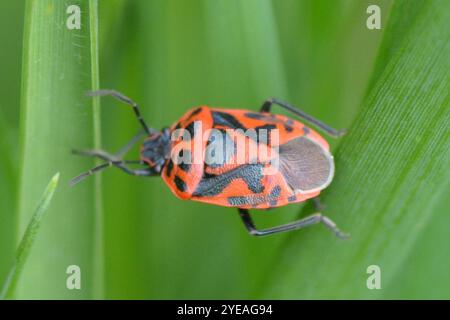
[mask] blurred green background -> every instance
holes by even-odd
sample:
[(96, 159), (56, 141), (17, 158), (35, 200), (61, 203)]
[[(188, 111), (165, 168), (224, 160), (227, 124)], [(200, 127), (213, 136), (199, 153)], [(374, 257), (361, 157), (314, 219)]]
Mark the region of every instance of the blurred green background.
[[(107, 299), (238, 298), (450, 298), (449, 249), (442, 246), (448, 242), (449, 209), (443, 195), (448, 192), (449, 133), (448, 79), (441, 81), (439, 70), (448, 66), (448, 57), (430, 55), (448, 50), (448, 15), (441, 14), (449, 2), (367, 0), (236, 0), (225, 1), (99, 0), (99, 45), (100, 87), (118, 89), (138, 102), (148, 123), (157, 129), (172, 124), (188, 109), (199, 104), (257, 110), (265, 99), (272, 96), (284, 99), (336, 128), (351, 128), (350, 137), (330, 142), (337, 151), (337, 181), (325, 195), (326, 213), (354, 238), (341, 242), (320, 226), (293, 234), (282, 234), (266, 238), (250, 238), (234, 210), (176, 199), (160, 179), (133, 178), (113, 169), (104, 172), (98, 186), (92, 178), (70, 189), (67, 181), (94, 164), (92, 160), (70, 155), (71, 148), (93, 148), (92, 101), (82, 95), (92, 87), (89, 9), (96, 1), (30, 1), (0, 1), (0, 37), (3, 47), (0, 53), (0, 195), (0, 283), (5, 277), (12, 263), (14, 250), (45, 185), (54, 173), (61, 171), (61, 182), (20, 279), (15, 298)], [(101, 144), (105, 150), (116, 151), (140, 129), (130, 109), (107, 98), (101, 100)], [(433, 123), (440, 131), (425, 132), (426, 142), (441, 137), (435, 145), (439, 167), (432, 162), (420, 163), (420, 158), (435, 159), (425, 149), (410, 156), (408, 144), (403, 147), (405, 159), (417, 160), (413, 165), (395, 157), (389, 142), (376, 140), (387, 124), (405, 124), (402, 140), (423, 146), (425, 142), (408, 130), (416, 126), (426, 128)], [(409, 185), (429, 187), (419, 204), (402, 196), (423, 191), (387, 183), (386, 194), (378, 194), (382, 172), (370, 172), (372, 157), (387, 159), (373, 165), (381, 170), (391, 163), (396, 172), (383, 176)], [(300, 215), (300, 204), (256, 214), (258, 226), (269, 226), (291, 221)], [(393, 92), (382, 101), (396, 103), (392, 110), (414, 110), (416, 104), (424, 106), (415, 118), (399, 113), (384, 119), (374, 96), (383, 91)], [(368, 264), (381, 264), (385, 281), (381, 290), (367, 290), (365, 282)], [(82, 7), (83, 29), (69, 31), (65, 28), (66, 6), (75, 3)], [(66, 268), (75, 263), (82, 270), (82, 290), (66, 289)], [(376, 3), (382, 11), (382, 30), (368, 30), (366, 7)], [(445, 100), (424, 94), (408, 104), (397, 103), (407, 89), (415, 91), (426, 82), (428, 90)], [(404, 81), (389, 76), (408, 70), (408, 51), (413, 53), (417, 69)], [(421, 113), (433, 99), (436, 119)], [(412, 82), (423, 73), (436, 75), (433, 81)], [(429, 177), (409, 175), (426, 169), (431, 172)], [(372, 196), (365, 188), (371, 182), (375, 191)], [(445, 66), (428, 64), (431, 58)], [(378, 144), (371, 150), (371, 140)], [(422, 207), (429, 199), (429, 208)]]

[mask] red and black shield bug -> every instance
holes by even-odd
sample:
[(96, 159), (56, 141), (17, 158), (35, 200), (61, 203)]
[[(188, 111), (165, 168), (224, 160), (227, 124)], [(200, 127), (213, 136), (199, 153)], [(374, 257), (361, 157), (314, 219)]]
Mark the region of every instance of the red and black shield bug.
[[(74, 151), (76, 154), (100, 158), (105, 162), (72, 179), (71, 184), (75, 184), (87, 177), (110, 166), (114, 166), (131, 175), (144, 176), (161, 176), (172, 192), (178, 197), (217, 205), (237, 208), (244, 225), (250, 234), (260, 236), (298, 229), (318, 223), (322, 223), (339, 237), (345, 238), (346, 234), (340, 231), (332, 220), (318, 212), (294, 222), (262, 230), (257, 229), (249, 213), (249, 209), (265, 209), (313, 199), (317, 210), (319, 209), (318, 194), (331, 183), (334, 173), (334, 162), (327, 142), (318, 133), (296, 120), (270, 112), (273, 105), (277, 105), (318, 127), (333, 137), (339, 137), (346, 132), (334, 129), (291, 105), (276, 99), (270, 99), (264, 102), (259, 112), (245, 110), (212, 108), (203, 106), (190, 110), (169, 128), (165, 128), (160, 131), (148, 127), (141, 115), (138, 105), (129, 98), (114, 90), (100, 90), (88, 94), (92, 96), (111, 96), (131, 106), (143, 130), (117, 153), (113, 154), (100, 150)], [(123, 156), (144, 136), (146, 137), (141, 146), (140, 160), (124, 160)], [(252, 150), (277, 150), (266, 157), (256, 158), (248, 155)], [(238, 153), (244, 149), (236, 144), (239, 138), (248, 143), (240, 162), (236, 161)], [(220, 161), (209, 161), (219, 149)], [(200, 161), (192, 161), (196, 149), (196, 155), (200, 154)], [(141, 165), (140, 169), (130, 168), (130, 164)], [(246, 135), (247, 131), (257, 132), (256, 136)], [(202, 148), (192, 149), (197, 141)], [(260, 132), (265, 132), (265, 139), (261, 139)], [(204, 130), (199, 134), (197, 124)], [(187, 158), (191, 161), (178, 161)], [(277, 166), (273, 165), (275, 158)]]

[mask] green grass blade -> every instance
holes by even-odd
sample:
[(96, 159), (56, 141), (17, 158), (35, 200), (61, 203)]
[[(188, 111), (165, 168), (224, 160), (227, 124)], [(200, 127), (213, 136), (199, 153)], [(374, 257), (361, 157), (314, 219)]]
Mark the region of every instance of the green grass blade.
[(18, 155), (17, 145), (19, 108), (20, 88), (21, 65), (23, 24), (24, 3), (20, 1), (14, 2), (0, 2), (0, 14), (1, 18), (0, 33), (0, 38), (2, 41), (2, 50), (0, 50), (0, 85), (0, 155), (0, 191), (3, 201), (0, 202), (0, 257), (0, 282), (2, 284), (8, 273), (15, 249), (16, 229), (15, 208), (17, 197), (18, 167), (18, 163), (17, 159)]
[[(102, 185), (101, 175), (95, 175), (95, 218), (94, 245), (93, 260), (94, 264), (93, 268), (94, 272), (93, 295), (96, 299), (100, 299), (104, 297), (104, 243), (103, 208), (101, 187)], [(98, 4), (98, 0), (89, 0), (89, 7), (90, 31), (91, 74), (92, 91), (100, 89), (99, 85), (100, 81), (99, 66), (99, 57)], [(100, 97), (93, 97), (93, 114), (94, 136), (94, 146), (97, 150), (101, 148), (101, 124)], [(97, 160), (96, 163), (98, 164), (101, 162)]]
[(14, 263), (2, 289), (0, 296), (0, 299), (12, 298), (18, 279), (19, 278), (39, 230), (43, 216), (49, 206), (55, 191), (58, 185), (59, 177), (59, 173), (56, 173), (49, 182), (35, 210), (24, 234), (17, 250)]
[[(448, 202), (444, 199), (434, 209), (435, 212), (432, 218), (435, 223), (429, 223), (424, 231), (419, 236), (414, 246), (414, 250), (410, 254), (405, 260), (402, 267), (397, 272), (394, 279), (386, 288), (386, 292), (382, 297), (388, 299), (448, 299), (450, 296), (447, 284), (450, 283), (450, 274), (447, 269), (450, 264), (450, 255), (447, 249), (443, 244), (448, 243), (448, 227), (450, 224), (450, 216), (448, 206)], [(450, 190), (450, 185), (443, 190)]]
[[(37, 240), (17, 287), (16, 298), (67, 299), (88, 298), (93, 297), (95, 278), (102, 276), (94, 272), (94, 257), (96, 218), (101, 217), (98, 208), (99, 195), (94, 186), (95, 179), (89, 179), (74, 187), (69, 187), (68, 183), (70, 179), (94, 165), (93, 160), (77, 157), (70, 153), (73, 148), (94, 148), (93, 136), (99, 141), (99, 135), (94, 135), (92, 100), (85, 96), (86, 91), (91, 90), (96, 80), (91, 71), (98, 68), (95, 64), (96, 58), (91, 58), (90, 8), (88, 0), (68, 1), (55, 1), (51, 0), (33, 1), (26, 2), (23, 69), (22, 76), (21, 125), (20, 131), (21, 143), (21, 175), (19, 186), (18, 220), (21, 234), (29, 221), (29, 214), (40, 192), (39, 187), (50, 173), (61, 172), (62, 179), (58, 197), (53, 203), (48, 214), (55, 212), (51, 221), (42, 226), (42, 235)], [(82, 273), (82, 290), (66, 289), (67, 268), (71, 265), (78, 265)], [(68, 29), (67, 24), (68, 15), (67, 8), (71, 5), (79, 6), (81, 14), (81, 29)]]
[[(272, 275), (262, 296), (273, 298), (372, 298), (389, 297), (404, 298), (412, 295), (405, 290), (397, 290), (392, 294), (392, 284), (401, 282), (398, 278), (408, 268), (414, 267), (407, 264), (420, 238), (421, 231), (436, 223), (434, 218), (449, 211), (438, 213), (437, 209), (442, 208), (448, 192), (450, 153), (450, 80), (448, 76), (450, 43), (450, 30), (447, 25), (450, 18), (450, 3), (446, 1), (423, 1), (420, 12), (408, 15), (408, 1), (397, 1), (392, 9), (391, 23), (385, 33), (397, 32), (395, 51), (380, 56), (377, 66), (384, 66), (372, 87), (368, 97), (348, 136), (344, 138), (336, 154), (336, 179), (322, 197), (327, 206), (325, 212), (345, 230), (351, 232), (352, 238), (347, 241), (340, 241), (319, 227), (291, 234), (275, 261)], [(367, 267), (375, 264), (382, 268), (382, 290), (370, 290), (366, 287)], [(408, 16), (407, 27), (390, 29)], [(450, 298), (450, 290), (440, 291), (440, 298)], [(449, 256), (441, 258), (448, 262)], [(415, 277), (426, 277), (417, 273)]]

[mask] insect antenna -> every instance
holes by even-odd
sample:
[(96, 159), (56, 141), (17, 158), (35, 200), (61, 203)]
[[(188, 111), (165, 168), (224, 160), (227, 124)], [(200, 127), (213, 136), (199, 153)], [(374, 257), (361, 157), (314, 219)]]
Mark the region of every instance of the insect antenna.
[(140, 139), (147, 135), (146, 131), (142, 130), (141, 130), (124, 146), (114, 155), (120, 158), (126, 154)]

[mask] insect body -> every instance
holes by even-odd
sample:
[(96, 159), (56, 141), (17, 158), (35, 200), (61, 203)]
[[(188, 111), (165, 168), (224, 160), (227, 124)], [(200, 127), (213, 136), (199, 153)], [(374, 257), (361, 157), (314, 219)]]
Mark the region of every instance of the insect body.
[[(318, 213), (288, 224), (261, 230), (256, 229), (248, 209), (265, 209), (303, 201), (317, 197), (331, 182), (334, 172), (334, 162), (327, 143), (318, 133), (296, 120), (280, 115), (270, 113), (271, 107), (276, 104), (317, 126), (333, 136), (340, 136), (345, 132), (336, 130), (315, 119), (290, 105), (275, 99), (267, 100), (262, 106), (260, 112), (245, 110), (211, 108), (206, 106), (191, 109), (173, 125), (160, 131), (149, 128), (141, 116), (137, 104), (120, 93), (112, 90), (100, 90), (90, 94), (103, 96), (110, 95), (132, 106), (134, 111), (144, 130), (134, 138), (116, 154), (110, 154), (102, 150), (74, 151), (78, 154), (99, 157), (106, 162), (73, 179), (73, 185), (88, 176), (109, 166), (115, 166), (130, 174), (142, 176), (161, 176), (170, 189), (178, 197), (223, 206), (236, 207), (247, 230), (253, 235), (266, 235), (305, 227), (313, 224), (322, 223), (340, 237), (346, 237), (329, 218)], [(146, 138), (141, 146), (140, 160), (123, 160), (122, 157), (144, 134)], [(143, 169), (131, 169), (128, 164), (141, 164)]]
[[(229, 110), (210, 108), (205, 106), (188, 111), (170, 131), (180, 128), (190, 128), (197, 122), (202, 123), (202, 132), (206, 129), (215, 129), (212, 139), (206, 140), (205, 157), (207, 161), (211, 149), (222, 151), (222, 161), (208, 165), (204, 160), (198, 165), (176, 165), (170, 158), (160, 174), (174, 194), (181, 198), (232, 207), (265, 209), (302, 201), (316, 196), (330, 183), (334, 170), (333, 159), (328, 150), (328, 145), (324, 139), (301, 123), (280, 115), (257, 113), (246, 110)], [(267, 148), (268, 140), (273, 140), (275, 129), (279, 136), (278, 140), (272, 148), (279, 147), (275, 156), (279, 157), (278, 170), (270, 174), (265, 174), (269, 166), (267, 158), (249, 163), (252, 157), (245, 159), (253, 148), (255, 158), (259, 148)], [(172, 150), (184, 143), (188, 149), (178, 148), (178, 153), (191, 153), (191, 140), (199, 133), (191, 129), (192, 134), (188, 142), (178, 141), (172, 143)], [(239, 150), (246, 150), (242, 161), (237, 161)], [(262, 134), (262, 129), (266, 129), (264, 142), (258, 141)], [(237, 147), (239, 137), (242, 139), (241, 148)], [(253, 137), (247, 132), (256, 132)], [(144, 151), (143, 160), (147, 160)]]

